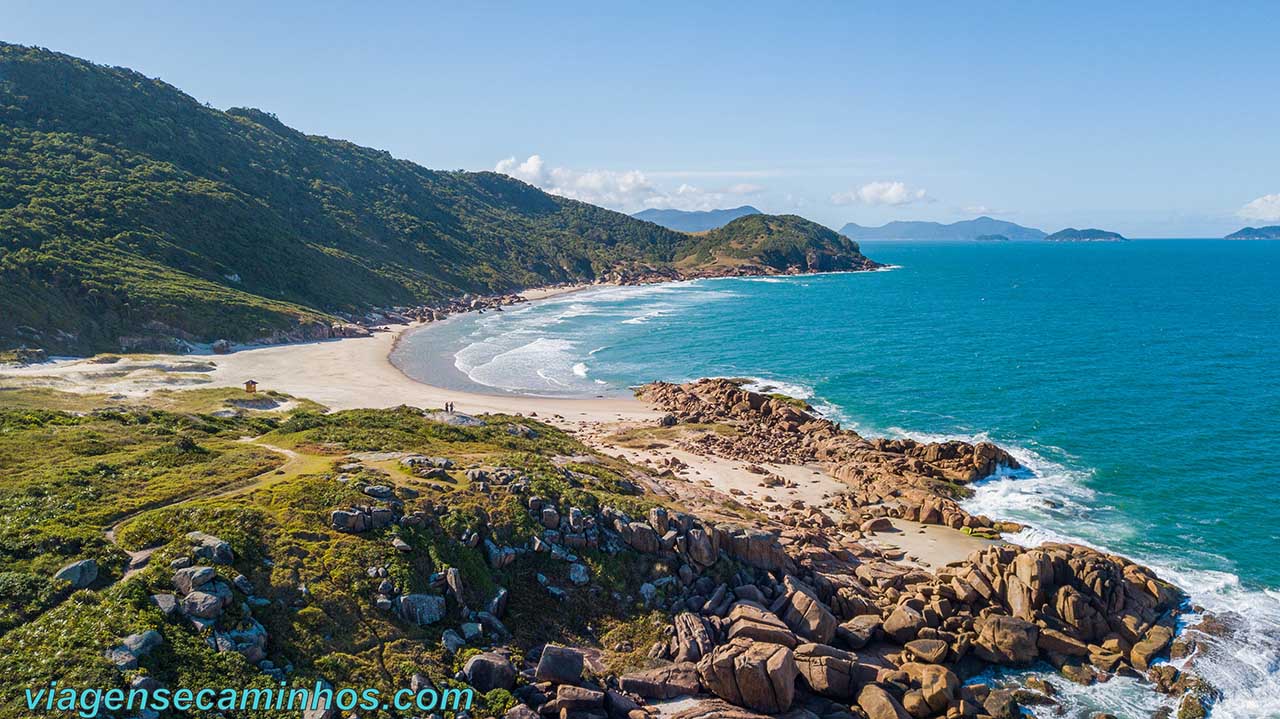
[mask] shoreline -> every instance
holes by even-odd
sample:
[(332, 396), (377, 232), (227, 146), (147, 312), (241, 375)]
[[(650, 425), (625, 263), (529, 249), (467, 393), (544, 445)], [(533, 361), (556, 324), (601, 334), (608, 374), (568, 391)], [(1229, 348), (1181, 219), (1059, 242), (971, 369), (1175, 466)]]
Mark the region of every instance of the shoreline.
[[(599, 287), (619, 286), (604, 283), (600, 284), (577, 284), (562, 286), (552, 286), (529, 289), (515, 294), (524, 300), (524, 304), (531, 303), (579, 292)], [(431, 322), (421, 322), (410, 325), (388, 325), (398, 329), (387, 357), (399, 347), (401, 339), (411, 331), (425, 329), (439, 322), (433, 321)], [(252, 348), (244, 347), (235, 351), (241, 351)], [(462, 316), (471, 312), (457, 314), (452, 316)]]
[[(441, 320), (415, 324), (397, 330), (395, 339), (388, 353), (388, 362), (410, 380), (442, 390), (494, 397), (565, 400), (616, 399), (631, 399), (629, 388), (608, 387), (596, 393), (558, 392), (552, 390), (537, 392), (486, 385), (472, 379), (454, 364), (455, 357), (448, 352), (439, 352), (435, 346), (419, 347), (408, 347), (409, 352), (403, 357), (397, 357), (397, 352), (418, 340), (419, 334), (426, 338), (477, 312), (473, 310), (453, 314)], [(501, 312), (519, 312), (520, 307), (584, 292), (617, 290), (629, 286), (612, 283), (598, 283), (534, 289), (520, 294), (524, 301)], [(407, 367), (430, 379), (419, 379)]]
[[(581, 292), (596, 290), (605, 291), (659, 285), (680, 285), (704, 282), (766, 280), (784, 281), (789, 278), (799, 279), (851, 274), (871, 274), (901, 269), (899, 265), (883, 264), (871, 269), (821, 271), (794, 273), (691, 276), (672, 278), (650, 278), (632, 282), (606, 282), (537, 288), (517, 294), (526, 301), (512, 307)], [(391, 364), (411, 379), (440, 389), (491, 396), (561, 399), (566, 400), (611, 399), (630, 396), (631, 387), (610, 386), (588, 391), (558, 391), (552, 387), (545, 390), (511, 389), (486, 385), (472, 379), (443, 355), (429, 351), (433, 355), (424, 361), (421, 369), (432, 370), (443, 364), (449, 365), (444, 371), (451, 378), (436, 381), (420, 380), (404, 368), (404, 363), (391, 360)], [(398, 333), (396, 340), (389, 353), (392, 358), (410, 336), (429, 332), (438, 326), (471, 314), (476, 310), (454, 313), (443, 319), (414, 325)]]
[[(28, 377), (56, 390), (105, 394), (140, 400), (158, 391), (238, 387), (249, 378), (258, 382), (257, 394), (274, 391), (323, 404), (329, 411), (388, 408), (405, 405), (434, 410), (452, 401), (459, 413), (527, 415), (568, 430), (594, 448), (641, 464), (678, 458), (687, 467), (676, 480), (693, 487), (676, 490), (701, 503), (709, 490), (714, 496), (768, 504), (776, 495), (837, 511), (826, 499), (848, 489), (848, 485), (819, 464), (796, 465), (781, 461), (768, 464), (778, 474), (816, 486), (777, 490), (763, 487), (750, 464), (709, 453), (693, 453), (673, 447), (668, 449), (626, 447), (616, 441), (619, 434), (629, 429), (655, 426), (666, 412), (630, 394), (617, 397), (547, 397), (516, 392), (462, 390), (410, 378), (390, 358), (407, 333), (428, 330), (439, 321), (390, 325), (366, 337), (348, 337), (236, 348), (227, 354), (204, 353), (181, 355), (125, 355), (110, 364), (98, 364), (91, 358), (62, 359), (18, 368), (0, 368), (0, 388), (6, 379)], [(902, 552), (905, 560), (938, 568), (989, 544), (948, 528), (934, 527), (927, 538), (908, 536), (907, 531), (880, 535), (879, 543)], [(627, 287), (618, 283), (595, 283), (536, 288), (519, 294), (530, 303), (588, 290)], [(666, 280), (672, 282), (730, 278), (713, 277)]]
[[(601, 428), (612, 429), (654, 423), (666, 413), (649, 402), (630, 395), (615, 397), (553, 397), (494, 389), (480, 391), (452, 388), (413, 379), (391, 361), (391, 355), (409, 333), (428, 330), (442, 321), (390, 325), (366, 337), (349, 337), (238, 347), (225, 355), (205, 352), (182, 355), (125, 355), (111, 364), (96, 364), (92, 358), (62, 358), (22, 367), (0, 367), (0, 389), (5, 378), (53, 378), (67, 382), (62, 385), (32, 385), (88, 394), (99, 392), (141, 400), (155, 391), (237, 387), (250, 378), (258, 382), (258, 393), (273, 390), (321, 404), (331, 411), (386, 408), (407, 405), (430, 409), (453, 402), (461, 413), (529, 415), (579, 434), (589, 444), (638, 462), (668, 455), (697, 468), (698, 481), (718, 491), (737, 490), (736, 494), (756, 499), (769, 494), (754, 491), (755, 484), (743, 464), (712, 455), (627, 449), (610, 443)], [(947, 536), (922, 544), (903, 532), (878, 538), (897, 549), (921, 552), (912, 559), (937, 567), (962, 558), (973, 546), (970, 537), (941, 526)], [(593, 289), (623, 288), (632, 284), (601, 282), (534, 288), (517, 293), (528, 304)], [(734, 276), (667, 279), (640, 284), (659, 284), (739, 278)], [(832, 481), (823, 489), (849, 489), (830, 469), (822, 473)], [(849, 271), (770, 275), (789, 277), (853, 273)], [(819, 506), (815, 495), (802, 491), (811, 506)], [(869, 272), (889, 271), (897, 266), (885, 265)], [(805, 467), (779, 461), (774, 467)]]
[[(670, 412), (679, 417), (678, 429), (705, 421), (680, 409), (694, 397), (675, 392), (664, 407), (660, 398), (550, 398), (519, 394), (490, 394), (442, 388), (410, 378), (391, 362), (391, 353), (408, 330), (428, 328), (430, 324), (401, 324), (367, 336), (238, 349), (227, 354), (125, 356), (108, 364), (81, 359), (0, 371), (0, 379), (53, 377), (53, 388), (144, 397), (158, 390), (234, 387), (251, 378), (259, 382), (259, 392), (274, 390), (317, 402), (335, 410), (413, 405), (427, 410), (453, 401), (461, 412), (534, 416), (571, 432), (593, 449), (654, 469), (671, 468), (660, 483), (666, 493), (702, 516), (716, 516), (725, 500), (740, 501), (756, 516), (757, 527), (783, 528), (795, 521), (798, 512), (826, 513), (842, 530), (884, 553), (886, 560), (936, 571), (1004, 543), (966, 534), (949, 522), (948, 513), (966, 523), (970, 516), (957, 506), (943, 506), (926, 520), (922, 508), (944, 496), (923, 485), (910, 497), (884, 490), (891, 484), (901, 489), (904, 478), (888, 465), (869, 463), (851, 439), (838, 455), (823, 456), (819, 446), (813, 460), (800, 460), (767, 445), (760, 446), (764, 456), (739, 455), (714, 446), (687, 444), (679, 437), (629, 446), (622, 439), (629, 429), (649, 430)], [(767, 432), (748, 431), (746, 436), (796, 435), (795, 427), (775, 433), (777, 420), (750, 415), (731, 418)], [(540, 289), (529, 299), (534, 302), (607, 284)], [(919, 510), (890, 514), (890, 502), (907, 500)], [(707, 400), (717, 412), (742, 403)], [(892, 525), (886, 530), (869, 528), (878, 517)], [(781, 483), (762, 483), (762, 467)], [(866, 466), (880, 474), (866, 479)], [(861, 499), (855, 503), (846, 499), (856, 493)]]
[[(652, 421), (661, 415), (634, 398), (554, 398), (512, 394), (492, 394), (446, 388), (412, 379), (392, 363), (389, 356), (405, 332), (431, 326), (427, 324), (400, 324), (366, 336), (237, 348), (223, 355), (209, 352), (180, 355), (124, 355), (110, 363), (98, 363), (92, 358), (62, 359), (26, 366), (0, 368), (0, 379), (12, 380), (5, 385), (40, 387), (87, 394), (98, 392), (138, 399), (160, 390), (236, 387), (249, 380), (257, 381), (259, 392), (276, 391), (317, 402), (332, 410), (393, 407), (407, 404), (427, 409), (453, 402), (460, 412), (533, 415), (550, 420), (561, 418), (564, 423), (636, 421)], [(521, 293), (530, 303), (604, 285), (593, 284), (538, 288)]]

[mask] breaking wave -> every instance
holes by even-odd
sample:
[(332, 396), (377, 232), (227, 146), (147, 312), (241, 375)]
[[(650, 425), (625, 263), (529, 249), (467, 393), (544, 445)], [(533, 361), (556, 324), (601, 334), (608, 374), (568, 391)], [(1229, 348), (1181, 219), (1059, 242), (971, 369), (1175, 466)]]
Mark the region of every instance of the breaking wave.
[[(1026, 469), (1016, 471), (1006, 470), (974, 486), (974, 495), (962, 504), (968, 511), (998, 519), (1019, 521), (1025, 529), (1004, 538), (1021, 546), (1036, 546), (1048, 542), (1071, 542), (1126, 556), (1152, 568), (1162, 577), (1187, 591), (1193, 605), (1210, 611), (1230, 627), (1225, 637), (1201, 637), (1203, 654), (1195, 659), (1194, 671), (1223, 693), (1211, 712), (1212, 719), (1274, 719), (1280, 716), (1280, 591), (1247, 587), (1233, 572), (1190, 567), (1174, 548), (1156, 553), (1117, 552), (1116, 545), (1131, 544), (1140, 530), (1132, 517), (1124, 517), (1106, 504), (1106, 497), (1086, 484), (1092, 473), (1049, 458), (1026, 447), (1001, 443)], [(1124, 716), (1145, 717), (1171, 701), (1154, 693), (1149, 686), (1126, 680), (1115, 679), (1089, 687), (1058, 681), (1059, 697), (1072, 712), (1107, 711)], [(1196, 564), (1224, 566), (1226, 559), (1209, 555), (1195, 555)], [(963, 438), (971, 441), (988, 439), (984, 434)], [(1036, 716), (1058, 715), (1042, 708)], [(942, 439), (935, 435), (915, 435), (922, 439)], [(1188, 623), (1198, 623), (1200, 615), (1190, 615)]]

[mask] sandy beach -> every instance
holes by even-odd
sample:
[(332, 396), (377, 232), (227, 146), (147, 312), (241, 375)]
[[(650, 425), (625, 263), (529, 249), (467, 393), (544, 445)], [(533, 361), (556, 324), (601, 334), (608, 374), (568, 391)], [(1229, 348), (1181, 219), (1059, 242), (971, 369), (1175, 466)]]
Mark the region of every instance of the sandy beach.
[[(422, 329), (424, 325), (393, 325), (368, 337), (337, 339), (282, 345), (239, 348), (228, 354), (146, 355), (60, 360), (22, 367), (0, 367), (0, 387), (46, 387), (62, 391), (105, 394), (120, 398), (141, 398), (160, 390), (236, 387), (251, 379), (258, 383), (258, 393), (274, 391), (318, 402), (332, 411), (407, 405), (431, 410), (452, 402), (457, 412), (468, 414), (501, 413), (533, 416), (566, 429), (594, 448), (650, 468), (675, 458), (683, 467), (670, 479), (660, 481), (664, 491), (688, 506), (717, 507), (727, 502), (741, 502), (771, 520), (780, 519), (796, 502), (822, 510), (838, 522), (846, 518), (831, 500), (848, 488), (819, 465), (769, 464), (769, 470), (791, 482), (788, 488), (767, 488), (744, 462), (674, 447), (636, 449), (616, 442), (619, 433), (638, 426), (652, 426), (664, 413), (635, 398), (554, 398), (448, 389), (411, 379), (394, 366), (388, 357), (405, 332)], [(923, 527), (899, 520), (895, 531), (876, 535), (878, 545), (903, 551), (909, 561), (933, 568), (958, 560), (989, 543), (944, 527)], [(531, 303), (600, 285), (574, 285), (534, 289), (521, 294)]]
[[(240, 348), (229, 354), (146, 355), (126, 356), (108, 364), (90, 359), (62, 360), (33, 366), (0, 368), (0, 380), (9, 386), (22, 385), (49, 387), (63, 391), (108, 393), (138, 398), (159, 389), (236, 387), (251, 379), (257, 382), (259, 393), (272, 390), (315, 401), (333, 410), (392, 407), (402, 405), (436, 409), (451, 401), (459, 412), (474, 414), (485, 413), (532, 414), (562, 423), (644, 421), (660, 416), (632, 398), (584, 399), (549, 398), (468, 392), (441, 388), (409, 379), (389, 361), (389, 355), (401, 335), (421, 325), (394, 325), (367, 338), (350, 338), (282, 345)], [(593, 284), (533, 289), (521, 294), (531, 302), (586, 289)]]

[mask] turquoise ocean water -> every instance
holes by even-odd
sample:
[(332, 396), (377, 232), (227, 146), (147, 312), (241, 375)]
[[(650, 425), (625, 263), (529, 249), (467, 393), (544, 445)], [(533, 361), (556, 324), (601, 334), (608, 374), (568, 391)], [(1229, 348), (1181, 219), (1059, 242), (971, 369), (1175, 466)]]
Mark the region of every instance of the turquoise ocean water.
[[(986, 481), (970, 503), (971, 510), (1026, 523), (1031, 529), (1014, 539), (1027, 544), (1059, 539), (1089, 543), (1150, 564), (1188, 590), (1199, 604), (1238, 616), (1241, 634), (1216, 646), (1200, 670), (1227, 692), (1214, 717), (1280, 717), (1280, 307), (1280, 243), (1197, 240), (1157, 240), (1112, 244), (866, 242), (864, 252), (895, 267), (884, 272), (702, 281), (641, 287), (593, 289), (506, 311), (462, 316), (406, 337), (392, 359), (410, 375), (438, 384), (552, 395), (608, 395), (652, 379), (683, 380), (706, 376), (746, 376), (809, 400), (825, 414), (865, 434), (991, 439), (1023, 458), (1030, 471)], [(1065, 687), (1073, 712), (1101, 708), (1144, 719), (1159, 702), (1117, 679), (1089, 690)]]

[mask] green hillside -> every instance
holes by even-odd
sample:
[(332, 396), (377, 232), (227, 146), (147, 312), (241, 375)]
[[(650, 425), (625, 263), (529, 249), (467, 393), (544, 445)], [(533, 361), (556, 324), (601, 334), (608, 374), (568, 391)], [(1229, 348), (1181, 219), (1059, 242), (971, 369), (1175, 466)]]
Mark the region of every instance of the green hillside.
[(669, 261), (686, 236), (597, 207), (549, 195), (499, 173), (435, 172), (379, 151), (291, 130), (268, 113), (249, 109), (215, 110), (164, 83), (125, 69), (104, 67), (50, 51), (0, 44), (0, 306), (0, 341), (65, 350), (111, 349), (127, 335), (252, 338), (333, 312), (433, 300), (469, 292), (501, 291), (549, 282), (586, 278), (623, 263)]
[(857, 243), (825, 227), (796, 215), (770, 215), (756, 214), (741, 217), (698, 237), (692, 246), (680, 252), (679, 264), (686, 266), (737, 268), (756, 267), (766, 271), (796, 272), (874, 269), (878, 264), (863, 256)]

